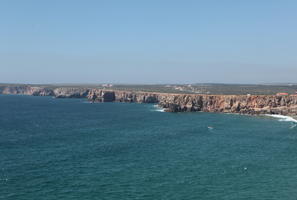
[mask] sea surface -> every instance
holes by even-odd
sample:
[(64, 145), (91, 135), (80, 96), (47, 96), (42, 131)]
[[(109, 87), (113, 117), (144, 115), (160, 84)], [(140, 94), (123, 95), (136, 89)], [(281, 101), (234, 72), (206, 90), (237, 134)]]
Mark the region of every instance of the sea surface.
[(242, 199), (265, 200), (292, 200), (297, 198), (297, 128), (295, 123), (265, 116), (256, 117), (228, 114), (202, 113), (172, 113), (160, 112), (153, 104), (105, 103), (92, 104), (83, 99), (56, 99), (49, 97), (17, 96), (13, 95), (0, 95), (0, 199), (11, 200), (87, 200), (91, 199), (106, 200), (218, 200), (238, 200)]

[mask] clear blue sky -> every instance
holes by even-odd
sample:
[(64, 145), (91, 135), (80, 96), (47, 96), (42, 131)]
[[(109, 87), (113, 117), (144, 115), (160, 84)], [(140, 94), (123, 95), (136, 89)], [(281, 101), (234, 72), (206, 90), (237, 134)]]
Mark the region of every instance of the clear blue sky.
[(106, 82), (119, 83), (185, 83), (208, 82), (241, 83), (292, 82), (297, 82), (297, 0), (291, 0), (142, 0), (101, 0), (0, 0), (0, 82), (35, 83), (102, 83)]

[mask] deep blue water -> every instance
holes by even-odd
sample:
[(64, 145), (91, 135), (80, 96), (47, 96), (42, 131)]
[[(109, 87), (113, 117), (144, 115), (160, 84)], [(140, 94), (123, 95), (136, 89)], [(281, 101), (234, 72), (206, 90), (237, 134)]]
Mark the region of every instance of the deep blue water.
[[(190, 199), (215, 200), (224, 199), (228, 200), (249, 199), (283, 199), (288, 200), (297, 198), (297, 130), (291, 122), (281, 122), (270, 118), (208, 113), (167, 113), (157, 112), (153, 105), (145, 104), (105, 103), (91, 104), (81, 99), (55, 99), (48, 97), (16, 96), (0, 96), (0, 199), (11, 200), (91, 199), (110, 200), (143, 199), (186, 200)], [(209, 130), (208, 125), (214, 128)]]

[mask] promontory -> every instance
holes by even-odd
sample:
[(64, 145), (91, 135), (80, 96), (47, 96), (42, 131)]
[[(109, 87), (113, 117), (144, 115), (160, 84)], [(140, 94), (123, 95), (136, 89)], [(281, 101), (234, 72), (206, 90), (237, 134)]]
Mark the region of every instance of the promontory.
[(0, 85), (0, 94), (17, 94), (39, 96), (52, 96), (56, 98), (85, 98), (91, 102), (118, 102), (141, 103), (152, 103), (157, 104), (167, 112), (196, 112), (200, 111), (205, 112), (211, 112), (234, 113), (255, 115), (264, 114), (273, 114), (286, 115), (296, 117), (297, 115), (297, 94), (292, 94), (282, 93), (271, 95), (238, 94), (236, 95), (208, 94), (176, 93), (154, 92), (126, 90), (122, 89), (85, 87), (56, 87), (24, 85)]

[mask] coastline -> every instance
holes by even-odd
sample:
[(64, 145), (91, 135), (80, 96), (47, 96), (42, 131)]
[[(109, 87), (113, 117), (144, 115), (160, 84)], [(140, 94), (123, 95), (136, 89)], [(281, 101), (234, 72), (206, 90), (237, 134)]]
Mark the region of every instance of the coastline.
[(4, 86), (0, 88), (0, 94), (19, 94), (35, 96), (52, 96), (56, 98), (84, 98), (91, 102), (115, 102), (138, 103), (150, 103), (157, 104), (160, 111), (171, 112), (207, 112), (228, 113), (254, 115), (275, 115), (291, 117), (295, 120), (297, 120), (297, 95), (286, 95), (282, 96), (272, 95), (221, 95), (199, 94), (185, 94), (149, 92), (118, 90), (95, 88), (60, 87), (56, 88), (41, 87), (21, 85), (22, 86)]

